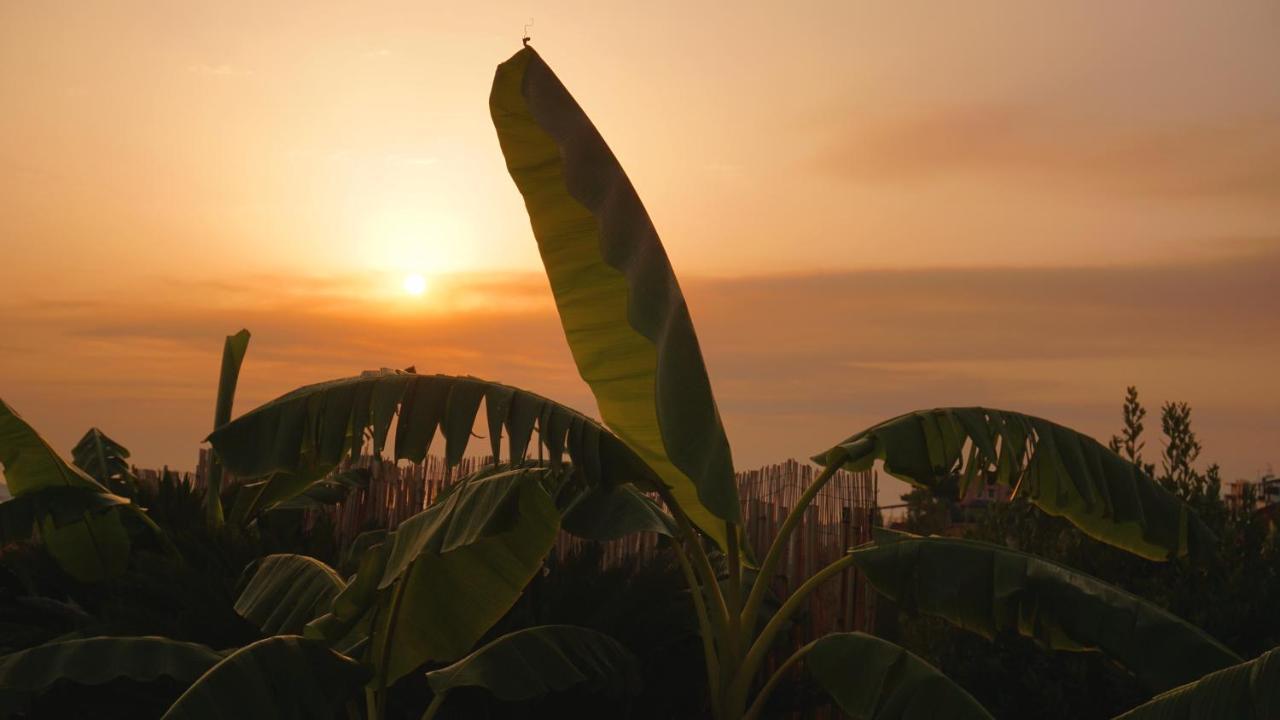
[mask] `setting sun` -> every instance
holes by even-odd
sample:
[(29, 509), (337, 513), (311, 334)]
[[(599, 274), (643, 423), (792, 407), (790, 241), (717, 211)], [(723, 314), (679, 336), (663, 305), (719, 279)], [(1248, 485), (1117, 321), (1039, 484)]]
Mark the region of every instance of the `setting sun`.
[(421, 274), (410, 274), (404, 278), (403, 285), (404, 290), (409, 294), (415, 296), (419, 296), (423, 294), (427, 287), (427, 281)]

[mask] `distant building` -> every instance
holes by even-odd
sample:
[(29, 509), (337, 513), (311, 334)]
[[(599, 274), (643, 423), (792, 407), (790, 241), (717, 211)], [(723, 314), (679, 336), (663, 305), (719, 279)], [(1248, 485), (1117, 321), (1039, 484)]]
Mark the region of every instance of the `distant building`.
[(1227, 483), (1223, 497), (1224, 502), (1230, 507), (1239, 509), (1258, 510), (1280, 505), (1280, 479), (1272, 475), (1266, 475), (1257, 480), (1235, 480)]

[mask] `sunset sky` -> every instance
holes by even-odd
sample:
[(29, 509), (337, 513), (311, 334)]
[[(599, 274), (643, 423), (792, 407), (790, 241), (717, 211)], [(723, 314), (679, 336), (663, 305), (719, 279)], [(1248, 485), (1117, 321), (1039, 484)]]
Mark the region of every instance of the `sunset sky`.
[[(1189, 400), (1207, 460), (1221, 463), (1228, 478), (1253, 477), (1280, 462), (1280, 7), (1278, 2), (971, 3), (586, 3), (48, 2), (0, 2), (0, 395), (65, 452), (94, 424), (132, 449), (138, 465), (190, 469), (211, 421), (222, 336), (246, 326), (254, 333), (242, 377), (239, 411), (303, 384), (384, 366), (471, 374), (519, 385), (595, 412), (563, 341), (521, 200), (504, 167), (486, 105), (494, 67), (518, 49), (526, 22), (535, 45), (600, 128), (645, 201), (685, 288), (739, 468), (811, 454), (884, 417), (933, 405), (982, 404), (1040, 414), (1105, 439), (1118, 429), (1124, 386), (1136, 383), (1150, 409), (1148, 459), (1159, 453), (1157, 408), (1163, 400)], [(420, 297), (403, 290), (408, 275), (426, 278)]]

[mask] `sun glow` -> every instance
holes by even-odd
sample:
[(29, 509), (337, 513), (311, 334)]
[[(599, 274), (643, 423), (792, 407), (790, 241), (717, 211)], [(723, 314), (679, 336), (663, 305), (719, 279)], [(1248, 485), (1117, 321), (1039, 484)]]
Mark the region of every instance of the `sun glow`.
[(403, 281), (403, 288), (408, 295), (419, 296), (423, 295), (427, 288), (427, 281), (423, 275), (414, 273), (406, 276)]

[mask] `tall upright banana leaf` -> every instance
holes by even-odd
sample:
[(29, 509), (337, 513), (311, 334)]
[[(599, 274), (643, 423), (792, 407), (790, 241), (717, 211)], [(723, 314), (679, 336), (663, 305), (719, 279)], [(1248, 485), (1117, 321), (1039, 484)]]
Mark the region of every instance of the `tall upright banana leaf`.
[[(84, 582), (92, 582), (119, 574), (127, 564), (130, 548), (129, 536), (118, 513), (116, 503), (102, 503), (91, 512), (88, 504), (78, 519), (62, 524), (55, 521), (52, 513), (37, 520), (41, 536), (47, 550), (67, 573)], [(78, 468), (64, 461), (40, 435), (8, 404), (0, 399), (0, 460), (10, 492), (16, 499), (48, 489), (67, 487), (108, 495), (106, 488)]]
[(625, 173), (589, 119), (537, 53), (526, 47), (497, 68), (490, 99), (491, 113), (510, 174), (522, 193), (570, 348), (580, 373), (593, 391), (606, 424), (656, 470), (686, 514), (713, 537), (724, 539), (724, 521), (738, 521), (739, 513), (731, 456), (687, 306), (655, 229)]
[(1010, 488), (1048, 514), (1064, 517), (1091, 537), (1154, 561), (1203, 551), (1212, 545), (1212, 533), (1189, 507), (1138, 468), (1089, 437), (1053, 422), (1019, 413), (976, 407), (935, 409), (908, 413), (851, 436), (813, 459), (826, 466), (839, 463), (849, 470), (866, 470), (876, 459), (883, 460), (886, 472), (921, 487), (963, 496), (974, 482), (993, 482)]
[[(251, 335), (247, 329), (241, 329), (237, 334), (227, 336), (225, 340), (215, 406), (214, 430), (230, 421), (239, 374)], [(224, 519), (221, 496), (223, 469), (216, 452), (210, 459), (205, 500), (206, 522), (213, 527), (222, 526)]]

